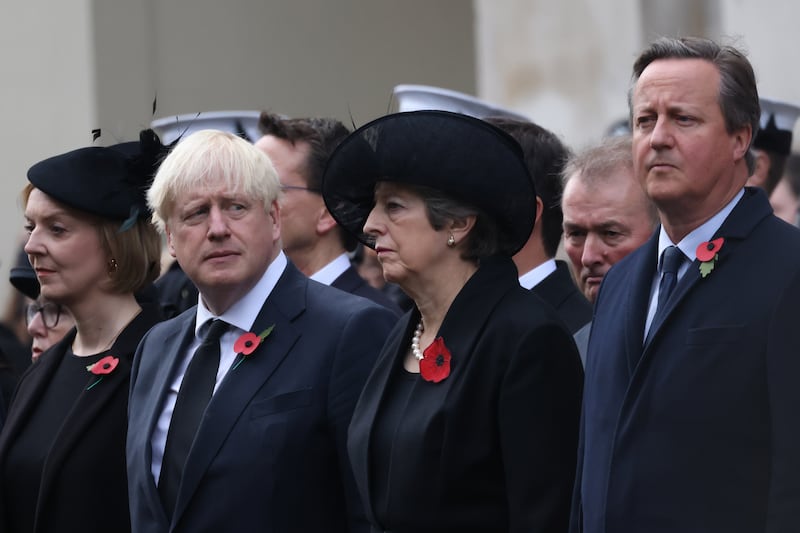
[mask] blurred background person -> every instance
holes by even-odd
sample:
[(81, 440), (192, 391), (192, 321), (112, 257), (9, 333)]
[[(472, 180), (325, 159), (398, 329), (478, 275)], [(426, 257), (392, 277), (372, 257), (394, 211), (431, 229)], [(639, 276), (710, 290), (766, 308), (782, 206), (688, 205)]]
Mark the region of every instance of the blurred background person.
[(752, 142), (750, 150), (753, 156), (753, 167), (749, 169), (751, 173), (746, 185), (763, 188), (769, 198), (783, 176), (787, 159), (790, 155), (792, 143), (794, 126), (800, 114), (800, 107), (787, 102), (783, 102), (768, 98), (760, 97), (759, 102), (761, 109), (759, 128)]
[(522, 248), (513, 258), (518, 270), (521, 286), (531, 290), (553, 307), (573, 335), (591, 320), (592, 306), (577, 288), (570, 273), (570, 269), (566, 262), (555, 259), (563, 231), (563, 215), (560, 203), (563, 188), (561, 175), (570, 151), (553, 133), (531, 122), (507, 118), (491, 118), (485, 119), (512, 136), (521, 146), (527, 168), (536, 189), (536, 220), (530, 237)]
[(280, 200), (281, 233), (284, 252), (300, 271), (312, 279), (350, 293), (367, 298), (390, 309), (398, 315), (401, 311), (397, 303), (365, 281), (353, 266), (348, 255), (356, 249), (358, 241), (336, 222), (326, 208), (321, 195), (322, 175), (331, 153), (350, 132), (339, 120), (325, 118), (288, 118), (265, 112), (260, 117), (259, 125), (264, 135), (255, 143), (271, 160), (278, 174), (283, 194)]
[(18, 291), (26, 297), (25, 316), (27, 331), (31, 338), (30, 361), (35, 363), (43, 352), (63, 338), (66, 333), (75, 325), (71, 314), (67, 308), (60, 304), (49, 300), (40, 294), (40, 286), (34, 270), (31, 266), (26, 255), (23, 256), (24, 264), (12, 268), (9, 275), (10, 282)]
[[(612, 266), (641, 245), (651, 236), (659, 222), (657, 211), (634, 176), (631, 136), (616, 136), (587, 147), (570, 158), (564, 170), (564, 188), (561, 204), (563, 213), (564, 249), (570, 261), (577, 284), (590, 302), (594, 303), (603, 278)], [(574, 334), (584, 364), (591, 322)]]
[(535, 217), (535, 190), (528, 175), (519, 146), (511, 137), (488, 123), (463, 115), (434, 110), (388, 115), (359, 128), (336, 150), (324, 174), (323, 195), (333, 216), (364, 243), (375, 249), (387, 280), (397, 283), (416, 303), (391, 333), (365, 386), (350, 425), (348, 446), (355, 476), (373, 528), (398, 532), (565, 531), (573, 480), (583, 372), (572, 338), (551, 307), (520, 285), (512, 257), (529, 238)]
[(783, 178), (779, 182), (769, 199), (776, 216), (791, 224), (798, 225), (798, 211), (800, 208), (800, 154), (792, 153), (787, 159)]
[(76, 325), (63, 339), (48, 349), (23, 377), (15, 393), (0, 440), (0, 529), (5, 532), (38, 531), (130, 531), (125, 465), (126, 412), (132, 356), (141, 337), (159, 320), (158, 305), (140, 307), (133, 293), (151, 283), (158, 273), (160, 246), (155, 228), (150, 224), (144, 195), (162, 147), (152, 132), (143, 132), (137, 156), (128, 156), (131, 146), (120, 149), (89, 146), (44, 160), (30, 168), (23, 198), (28, 239), (25, 249), (38, 278), (43, 297), (70, 310)]

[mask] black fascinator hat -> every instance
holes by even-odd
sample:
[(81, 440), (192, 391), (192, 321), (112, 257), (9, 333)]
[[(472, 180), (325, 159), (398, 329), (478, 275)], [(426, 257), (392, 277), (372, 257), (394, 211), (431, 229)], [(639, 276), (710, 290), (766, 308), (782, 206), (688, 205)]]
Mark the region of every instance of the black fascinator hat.
[(513, 255), (526, 243), (532, 230), (536, 212), (536, 192), (525, 165), (521, 149), (514, 139), (504, 132), (482, 120), (456, 113), (440, 111), (415, 111), (387, 115), (362, 126), (341, 142), (330, 158), (323, 177), (322, 192), (327, 207), (334, 219), (367, 246), (374, 247), (374, 240), (363, 232), (363, 226), (374, 204), (374, 188), (379, 180), (427, 187), (435, 189), (456, 200), (480, 209), (495, 221), (501, 232), (499, 253)]
[(133, 225), (137, 219), (149, 216), (146, 200), (146, 194), (158, 166), (170, 147), (163, 145), (153, 130), (148, 129), (140, 132), (140, 140), (107, 147), (88, 147), (75, 150), (43, 160), (30, 168), (27, 175), (31, 184), (56, 200), (73, 208), (106, 218), (123, 221), (120, 230), (124, 230)]

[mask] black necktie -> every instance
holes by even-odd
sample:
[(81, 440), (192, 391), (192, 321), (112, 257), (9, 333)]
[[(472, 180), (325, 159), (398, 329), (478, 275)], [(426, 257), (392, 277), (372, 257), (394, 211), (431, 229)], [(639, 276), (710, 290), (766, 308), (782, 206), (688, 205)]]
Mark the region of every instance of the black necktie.
[(662, 311), (666, 303), (674, 289), (677, 281), (678, 271), (684, 260), (685, 256), (677, 246), (669, 246), (664, 250), (662, 258), (662, 274), (659, 287), (658, 301), (655, 316), (658, 316)]
[(172, 517), (182, 476), (187, 457), (201, 420), (213, 392), (220, 359), (219, 339), (228, 328), (228, 324), (221, 320), (213, 320), (203, 341), (194, 354), (180, 385), (167, 436), (158, 487), (168, 516)]

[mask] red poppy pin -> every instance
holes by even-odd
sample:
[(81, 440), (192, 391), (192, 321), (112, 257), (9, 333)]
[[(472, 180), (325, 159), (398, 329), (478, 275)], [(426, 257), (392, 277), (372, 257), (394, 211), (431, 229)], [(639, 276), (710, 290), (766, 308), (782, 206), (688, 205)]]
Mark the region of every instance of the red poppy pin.
[(450, 368), (451, 354), (444, 342), (442, 337), (437, 337), (433, 343), (424, 350), (423, 357), (419, 362), (421, 376), (424, 380), (436, 383), (440, 382), (449, 376), (450, 372)]
[(699, 266), (701, 277), (705, 278), (713, 270), (718, 259), (718, 253), (724, 243), (724, 238), (718, 238), (708, 242), (704, 242), (699, 245), (696, 250), (696, 257), (701, 262)]
[(104, 357), (95, 363), (86, 367), (88, 371), (94, 375), (98, 376), (98, 379), (88, 386), (86, 390), (89, 390), (102, 381), (104, 376), (109, 374), (115, 370), (119, 362), (118, 358), (109, 355)]
[(251, 355), (267, 336), (269, 336), (276, 325), (273, 324), (261, 333), (257, 335), (252, 332), (248, 332), (241, 335), (234, 344), (234, 350), (239, 356), (237, 361), (232, 368), (232, 370), (236, 369), (247, 357)]

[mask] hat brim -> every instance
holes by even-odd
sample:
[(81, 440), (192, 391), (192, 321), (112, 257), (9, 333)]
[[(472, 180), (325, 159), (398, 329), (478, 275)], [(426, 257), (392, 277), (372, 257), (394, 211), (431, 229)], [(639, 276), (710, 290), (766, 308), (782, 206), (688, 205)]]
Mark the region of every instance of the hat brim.
[(536, 193), (518, 144), (506, 133), (484, 121), (457, 113), (430, 110), (390, 114), (375, 120), (356, 130), (340, 144), (329, 159), (322, 181), (322, 192), (327, 208), (337, 222), (367, 246), (374, 247), (374, 239), (363, 232), (363, 226), (374, 205), (374, 191), (377, 181), (389, 181), (435, 189), (456, 200), (479, 209), (496, 222), (500, 232), (499, 254), (513, 255), (528, 241), (536, 215)]
[(33, 268), (27, 267), (15, 267), (10, 269), (9, 280), (14, 287), (26, 296), (34, 300), (37, 299), (40, 293), (40, 284)]

